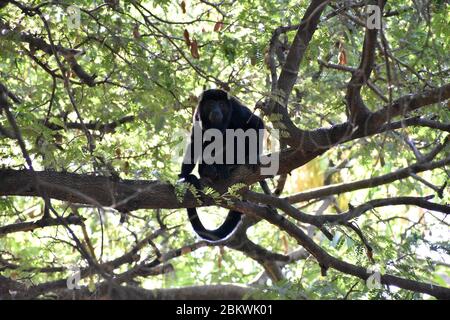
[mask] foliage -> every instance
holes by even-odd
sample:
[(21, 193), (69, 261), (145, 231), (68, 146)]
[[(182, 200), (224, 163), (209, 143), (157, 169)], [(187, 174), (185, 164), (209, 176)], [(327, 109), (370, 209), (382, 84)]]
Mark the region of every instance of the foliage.
[[(119, 1), (117, 7), (91, 0), (76, 1), (76, 6), (81, 9), (81, 25), (72, 27), (67, 9), (73, 1), (39, 1), (27, 3), (31, 8), (39, 5), (49, 29), (38, 14), (28, 16), (20, 7), (10, 4), (0, 10), (0, 29), (11, 30), (0, 36), (0, 73), (3, 84), (22, 101), (11, 108), (36, 171), (41, 170), (112, 176), (122, 179), (176, 181), (181, 160), (180, 139), (187, 135), (198, 96), (203, 89), (216, 86), (227, 88), (251, 108), (270, 95), (270, 72), (266, 59), (272, 33), (277, 27), (298, 24), (308, 5), (308, 1), (221, 1), (220, 10), (202, 1), (183, 1), (184, 7), (173, 1)], [(400, 1), (389, 1), (384, 12), (400, 12), (385, 19), (385, 36), (398, 61), (390, 61), (392, 82), (390, 87), (383, 54), (377, 51), (371, 80), (389, 100), (449, 82), (450, 18), (445, 1)], [(445, 215), (413, 206), (387, 206), (368, 211), (355, 221), (372, 247), (375, 261), (387, 273), (448, 287), (450, 275), (448, 225)], [(304, 56), (288, 108), (293, 123), (304, 130), (335, 125), (346, 120), (345, 107), (346, 85), (352, 74), (321, 66), (320, 61), (337, 64), (344, 49), (348, 67), (358, 67), (365, 32), (360, 26), (328, 8)], [(414, 163), (417, 159), (403, 137), (409, 137), (424, 155), (445, 137), (442, 131), (416, 126), (370, 136), (338, 145), (289, 175), (283, 196), (333, 183), (349, 182), (386, 174)], [(167, 252), (196, 241), (183, 209), (141, 209), (130, 214), (124, 222), (118, 211), (52, 200), (53, 208), (63, 215), (73, 214), (84, 218), (85, 228), (71, 227), (85, 248), (92, 247), (99, 262), (116, 259), (160, 227), (159, 218), (167, 224), (168, 230), (139, 252), (139, 262), (155, 260), (158, 251)], [(87, 262), (75, 248), (69, 232), (62, 226), (5, 234), (0, 240), (0, 274), (30, 285), (68, 277), (67, 266), (88, 267)], [(396, 288), (368, 289), (363, 280), (332, 270), (324, 278), (317, 263), (311, 257), (286, 265), (285, 278), (276, 284), (270, 281), (259, 287), (255, 297), (277, 299), (420, 299), (429, 297)], [(198, 249), (170, 261), (174, 268), (173, 274), (136, 278), (144, 288), (177, 287), (198, 284), (249, 283), (264, 269), (258, 262), (236, 250), (211, 246)], [(335, 196), (323, 214), (337, 214), (376, 198), (437, 195), (434, 189), (411, 178)], [(315, 229), (309, 231), (317, 243), (334, 256), (363, 267), (372, 265), (365, 246), (356, 233), (340, 226), (332, 226), (334, 237), (331, 241)], [(37, 197), (0, 196), (0, 226), (39, 219), (44, 211), (43, 200)], [(298, 244), (283, 231), (266, 222), (260, 222), (248, 230), (249, 238), (270, 252), (286, 253), (298, 249)], [(70, 57), (59, 55), (60, 65), (55, 57), (20, 39), (20, 32), (69, 48), (80, 50), (77, 62), (96, 84), (89, 87), (70, 67)], [(0, 164), (2, 168), (27, 168), (17, 140), (0, 136)], [(436, 104), (411, 114), (450, 123), (449, 105)], [(449, 180), (448, 167), (420, 173), (420, 177), (435, 186), (441, 186)], [(199, 210), (210, 225), (222, 222), (226, 209), (208, 206)], [(361, 95), (372, 112), (386, 103), (372, 90), (364, 87)], [(228, 201), (238, 198), (245, 185), (237, 183), (221, 198)], [(83, 122), (98, 126), (89, 130), (96, 144), (89, 146), (84, 129), (71, 126), (78, 123)], [(298, 204), (298, 208), (313, 214), (320, 210), (322, 201)], [(111, 130), (100, 130), (101, 125), (118, 121), (132, 115), (134, 120), (121, 123)], [(270, 127), (284, 128), (277, 113), (265, 118)], [(295, 30), (280, 35), (281, 42), (289, 45), (295, 36)], [(448, 205), (450, 196), (447, 188), (441, 198), (435, 197), (434, 202)], [(29, 268), (62, 267), (62, 272), (38, 272)], [(82, 279), (83, 286), (101, 281), (97, 275)], [(11, 128), (7, 118), (0, 113), (0, 128)], [(177, 186), (178, 200), (182, 200), (187, 186)], [(218, 193), (208, 188), (205, 193), (220, 202)], [(361, 14), (360, 7), (347, 11), (356, 16)], [(116, 272), (125, 272), (131, 265), (121, 266)]]

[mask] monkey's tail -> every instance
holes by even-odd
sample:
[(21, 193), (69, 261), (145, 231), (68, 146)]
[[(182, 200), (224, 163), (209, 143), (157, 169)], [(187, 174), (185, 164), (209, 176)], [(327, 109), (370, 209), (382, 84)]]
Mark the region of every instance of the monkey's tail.
[(195, 208), (187, 208), (188, 216), (193, 228), (198, 235), (204, 239), (211, 242), (215, 242), (224, 240), (230, 236), (235, 230), (238, 226), (241, 220), (242, 214), (237, 211), (230, 210), (224, 222), (217, 229), (211, 230), (205, 228), (200, 219)]
[[(222, 241), (232, 235), (237, 228), (240, 222), (243, 214), (237, 211), (230, 210), (224, 222), (217, 229), (211, 230), (205, 228), (198, 215), (196, 208), (187, 208), (188, 217), (195, 232), (202, 238), (210, 242), (215, 242)], [(186, 181), (194, 185), (197, 190), (202, 190), (198, 179), (193, 175), (188, 175), (184, 177)], [(259, 182), (265, 194), (271, 194), (270, 190), (265, 180)]]

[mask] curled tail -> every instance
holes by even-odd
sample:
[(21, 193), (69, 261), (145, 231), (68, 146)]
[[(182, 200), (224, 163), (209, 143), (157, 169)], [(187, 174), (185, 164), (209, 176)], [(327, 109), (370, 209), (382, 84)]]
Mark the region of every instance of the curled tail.
[[(211, 230), (205, 228), (198, 215), (196, 208), (187, 208), (188, 217), (193, 228), (196, 233), (202, 238), (208, 241), (213, 242), (220, 241), (225, 239), (229, 237), (234, 231), (240, 223), (242, 214), (237, 211), (230, 210), (224, 222), (217, 229)], [(193, 185), (197, 190), (201, 191), (201, 186), (199, 181), (196, 176), (190, 174), (185, 176), (184, 175), (184, 180), (189, 183)]]
[(211, 230), (205, 228), (200, 219), (195, 208), (188, 208), (187, 210), (189, 219), (193, 228), (198, 235), (202, 238), (208, 241), (213, 242), (220, 241), (225, 239), (229, 237), (234, 231), (240, 223), (242, 214), (237, 211), (230, 210), (224, 222), (217, 229)]
[[(196, 233), (202, 238), (210, 242), (216, 242), (224, 240), (234, 233), (240, 222), (242, 217), (242, 213), (232, 210), (229, 211), (227, 216), (224, 222), (217, 229), (211, 230), (205, 228), (198, 215), (196, 208), (187, 208), (188, 217), (193, 228)], [(185, 181), (192, 184), (197, 190), (201, 191), (200, 183), (196, 176), (190, 174), (185, 176), (184, 177)], [(266, 194), (270, 194), (270, 189), (265, 181), (260, 181), (260, 184)]]

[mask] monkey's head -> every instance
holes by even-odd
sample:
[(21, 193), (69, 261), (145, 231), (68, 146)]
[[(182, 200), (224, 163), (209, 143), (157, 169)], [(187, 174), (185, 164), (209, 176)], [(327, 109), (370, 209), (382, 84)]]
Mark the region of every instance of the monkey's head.
[(198, 106), (197, 115), (199, 114), (202, 125), (204, 129), (214, 128), (219, 130), (228, 128), (229, 123), (231, 118), (232, 112), (232, 105), (230, 102), (230, 97), (227, 92), (219, 89), (210, 89), (205, 91), (204, 91), (200, 97)]

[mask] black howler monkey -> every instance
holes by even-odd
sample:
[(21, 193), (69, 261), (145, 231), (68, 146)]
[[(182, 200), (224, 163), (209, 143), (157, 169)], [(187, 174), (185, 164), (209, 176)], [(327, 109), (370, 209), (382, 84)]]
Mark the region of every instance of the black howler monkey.
[[(188, 163), (183, 162), (179, 177), (185, 181), (190, 183), (200, 190), (200, 184), (198, 179), (191, 173), (196, 165), (197, 159), (194, 151), (196, 142), (194, 138), (194, 126), (200, 124), (202, 134), (209, 129), (219, 129), (223, 139), (223, 159), (225, 160), (227, 151), (226, 136), (226, 129), (241, 129), (245, 132), (249, 129), (254, 129), (257, 134), (257, 144), (256, 148), (250, 146), (250, 139), (245, 139), (245, 164), (247, 164), (251, 158), (251, 150), (256, 150), (257, 153), (256, 158), (259, 164), (259, 156), (262, 151), (262, 140), (258, 130), (264, 129), (264, 125), (263, 121), (235, 98), (231, 96), (225, 91), (218, 89), (210, 89), (203, 92), (199, 99), (198, 105), (194, 117), (194, 125), (191, 134), (191, 140), (185, 158), (189, 160)], [(241, 220), (241, 212), (230, 210), (223, 224), (214, 230), (209, 230), (204, 227), (198, 216), (195, 208), (188, 208), (187, 210), (189, 219), (196, 233), (204, 239), (212, 242), (224, 240), (235, 230)], [(234, 148), (234, 164), (220, 163), (206, 164), (205, 162), (199, 163), (198, 171), (201, 178), (208, 178), (212, 180), (224, 179), (228, 178), (230, 174), (230, 170), (236, 167), (238, 154), (235, 139), (228, 146)], [(205, 149), (212, 141), (206, 141), (200, 140), (202, 154)]]

